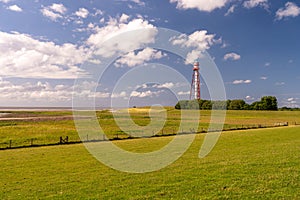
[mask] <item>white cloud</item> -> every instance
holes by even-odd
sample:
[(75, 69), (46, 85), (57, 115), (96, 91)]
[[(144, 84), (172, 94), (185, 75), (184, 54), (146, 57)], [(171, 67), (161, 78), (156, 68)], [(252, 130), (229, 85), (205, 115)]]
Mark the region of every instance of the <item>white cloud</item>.
[(54, 3), (50, 6), (44, 7), (41, 9), (42, 14), (46, 17), (47, 17), (53, 21), (55, 21), (59, 18), (63, 18), (63, 14), (65, 14), (67, 10), (64, 6), (63, 4), (58, 4)]
[(291, 102), (295, 101), (295, 98), (288, 98), (287, 101)]
[(120, 18), (119, 21), (122, 23), (126, 23), (128, 21), (129, 17), (129, 16), (123, 13)]
[(242, 57), (238, 54), (233, 52), (232, 53), (228, 53), (224, 55), (224, 60), (238, 60)]
[(252, 82), (251, 80), (235, 80), (231, 83), (234, 84), (248, 84)]
[(174, 37), (170, 39), (171, 43), (174, 45), (178, 45), (184, 48), (188, 47), (189, 48), (194, 48), (194, 50), (190, 51), (187, 55), (186, 60), (186, 64), (192, 63), (195, 60), (202, 56), (202, 52), (208, 49), (213, 45), (221, 42), (221, 40), (219, 39), (215, 39), (215, 35), (213, 34), (207, 34), (207, 30), (199, 30), (189, 35), (183, 34), (179, 35), (178, 37)]
[(170, 0), (170, 3), (177, 3), (177, 8), (186, 10), (187, 9), (198, 9), (199, 11), (203, 11), (210, 12), (216, 9), (224, 7), (229, 0)]
[(268, 78), (269, 77), (263, 76), (259, 78), (262, 80), (267, 80)]
[(76, 88), (72, 85), (67, 85), (59, 84), (53, 85), (48, 82), (43, 82), (39, 81), (35, 82), (27, 82), (20, 84), (16, 84), (10, 81), (4, 80), (0, 77), (0, 102), (10, 101), (11, 102), (20, 102), (23, 104), (27, 102), (29, 103), (36, 102), (41, 102), (45, 103), (54, 102), (71, 102), (73, 95), (79, 96), (83, 99), (96, 98), (108, 98), (110, 94), (106, 92), (93, 92), (92, 89), (98, 84), (95, 82), (88, 82), (86, 81)]
[(79, 10), (75, 12), (75, 15), (82, 18), (87, 18), (87, 17), (89, 13), (90, 12), (86, 9), (84, 8), (79, 8)]
[(157, 88), (166, 88), (170, 89), (174, 87), (176, 85), (174, 83), (170, 82), (165, 82), (167, 83), (160, 84), (156, 84), (152, 87)]
[(139, 92), (137, 91), (132, 91), (130, 95), (130, 97), (137, 97), (141, 98), (150, 97), (157, 96), (164, 91), (152, 91), (148, 90), (146, 91)]
[(126, 91), (123, 91), (119, 93), (113, 93), (111, 96), (111, 98), (123, 98), (127, 96), (127, 95)]
[(88, 53), (86, 49), (69, 43), (58, 45), (52, 42), (46, 42), (35, 39), (28, 35), (17, 33), (12, 34), (3, 32), (0, 32), (0, 67), (0, 76), (7, 77), (39, 78), (77, 78), (75, 77), (88, 75), (77, 66), (85, 61), (88, 57)]
[(133, 51), (130, 52), (120, 58), (115, 62), (115, 66), (120, 67), (122, 67), (122, 65), (126, 65), (130, 67), (132, 67), (143, 64), (144, 63), (153, 59), (159, 59), (165, 56), (162, 52), (148, 47), (144, 49), (143, 50), (136, 53)]
[(100, 55), (104, 57), (110, 57), (118, 53), (123, 53), (135, 50), (135, 49), (139, 49), (146, 44), (152, 43), (155, 41), (155, 37), (157, 33), (157, 29), (151, 24), (147, 21), (142, 19), (134, 19), (126, 23), (121, 22), (117, 19), (111, 18), (107, 25), (103, 27), (95, 27), (94, 29), (95, 33), (94, 33), (87, 39), (86, 44), (91, 46), (95, 49), (94, 53), (97, 55)]
[(231, 45), (225, 41), (222, 43), (221, 49), (222, 48), (226, 48)]
[(283, 8), (278, 9), (276, 13), (276, 19), (279, 20), (280, 20), (287, 17), (295, 17), (299, 15), (300, 15), (300, 7), (298, 7), (295, 3), (291, 2), (287, 2), (285, 5), (285, 7)]
[(13, 0), (0, 0), (0, 2), (4, 3), (8, 3), (12, 1)]
[(300, 107), (299, 104), (299, 98), (290, 97), (290, 98), (285, 99), (284, 101), (284, 105), (283, 106), (294, 108), (296, 107)]
[(23, 11), (22, 8), (21, 8), (17, 5), (12, 5), (8, 7), (7, 8), (7, 9), (13, 11), (18, 12), (22, 12)]
[(42, 8), (44, 9), (41, 9), (42, 14), (46, 17), (50, 18), (52, 21), (56, 21), (58, 18), (62, 18), (63, 17), (59, 14), (52, 11), (47, 8)]
[(139, 0), (130, 0), (133, 2), (141, 6), (145, 6), (145, 3), (143, 1)]
[(62, 4), (59, 4), (53, 3), (49, 8), (54, 11), (58, 13), (63, 14), (67, 11), (66, 7)]
[(277, 86), (281, 86), (285, 85), (285, 82), (276, 82), (275, 85)]
[(224, 16), (227, 16), (234, 12), (234, 11), (236, 7), (236, 5), (232, 5), (227, 11)]
[(176, 94), (181, 95), (189, 95), (190, 93), (190, 91), (185, 91), (187, 92), (181, 91), (180, 91)]
[(263, 9), (268, 9), (269, 7), (268, 0), (247, 0), (249, 1), (244, 1), (243, 5), (244, 7), (249, 9), (259, 6), (265, 8)]
[(265, 65), (267, 67), (271, 65), (271, 63), (270, 62), (266, 62)]
[(254, 100), (255, 98), (248, 95), (248, 96), (245, 97), (246, 100)]

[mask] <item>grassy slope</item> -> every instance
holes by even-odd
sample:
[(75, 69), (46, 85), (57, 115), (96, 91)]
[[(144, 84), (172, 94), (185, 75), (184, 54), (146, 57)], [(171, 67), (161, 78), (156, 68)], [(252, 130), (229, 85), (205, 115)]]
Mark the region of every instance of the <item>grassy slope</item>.
[[(90, 155), (81, 144), (77, 145), (50, 147), (23, 149), (0, 151), (1, 172), (0, 177), (0, 199), (22, 199), (26, 198), (39, 199), (150, 199), (242, 199), (296, 199), (300, 198), (300, 127), (296, 127), (228, 132), (223, 133), (217, 145), (211, 153), (204, 159), (199, 159), (197, 155), (203, 139), (203, 135), (199, 135), (187, 152), (178, 161), (163, 169), (156, 172), (141, 174), (129, 174), (113, 170), (101, 164)], [(148, 151), (164, 144), (169, 141), (170, 137), (157, 138), (121, 141), (115, 142), (120, 146), (136, 152)]]

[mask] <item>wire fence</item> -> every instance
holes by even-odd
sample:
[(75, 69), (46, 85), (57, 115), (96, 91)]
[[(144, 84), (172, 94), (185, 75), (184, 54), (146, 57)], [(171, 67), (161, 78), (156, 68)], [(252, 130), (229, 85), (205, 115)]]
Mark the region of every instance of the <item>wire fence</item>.
[[(4, 142), (0, 143), (0, 150), (12, 149), (23, 148), (35, 147), (48, 146), (61, 145), (70, 144), (74, 144), (86, 142), (101, 142), (111, 140), (109, 141), (117, 140), (134, 139), (140, 137), (134, 137), (125, 133), (121, 131), (114, 134), (104, 135), (100, 138), (99, 137), (95, 138), (91, 137), (87, 132), (86, 138), (80, 140), (76, 137), (72, 138), (68, 136), (61, 136), (55, 140), (54, 138), (50, 140), (38, 138), (31, 138), (12, 140), (8, 140)], [(237, 125), (225, 126), (222, 130), (214, 129), (210, 129), (201, 127), (197, 130), (192, 129), (184, 130), (167, 129), (163, 129), (157, 133), (153, 133), (152, 137), (156, 137), (171, 136), (183, 134), (198, 134), (210, 132), (228, 131), (241, 130), (255, 129), (270, 128), (287, 126), (292, 125), (300, 125), (300, 123), (295, 122), (291, 124), (287, 122), (280, 122), (272, 125), (257, 124), (255, 125)]]

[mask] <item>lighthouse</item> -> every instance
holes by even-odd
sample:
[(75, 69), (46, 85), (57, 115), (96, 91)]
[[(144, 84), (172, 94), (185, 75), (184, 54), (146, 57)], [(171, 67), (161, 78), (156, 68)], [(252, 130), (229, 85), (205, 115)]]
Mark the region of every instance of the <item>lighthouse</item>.
[(190, 93), (190, 97), (191, 101), (193, 99), (198, 99), (199, 101), (200, 97), (200, 84), (199, 67), (199, 62), (197, 61), (195, 61), (193, 65), (193, 71), (191, 87)]

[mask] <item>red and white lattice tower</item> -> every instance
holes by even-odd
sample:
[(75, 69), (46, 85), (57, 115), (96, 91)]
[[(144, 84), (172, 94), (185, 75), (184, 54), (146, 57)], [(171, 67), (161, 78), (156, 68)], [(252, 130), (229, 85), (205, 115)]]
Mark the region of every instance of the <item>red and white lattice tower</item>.
[(199, 62), (197, 61), (194, 62), (193, 73), (191, 87), (190, 93), (190, 97), (191, 101), (193, 99), (200, 99), (200, 85), (199, 68)]

